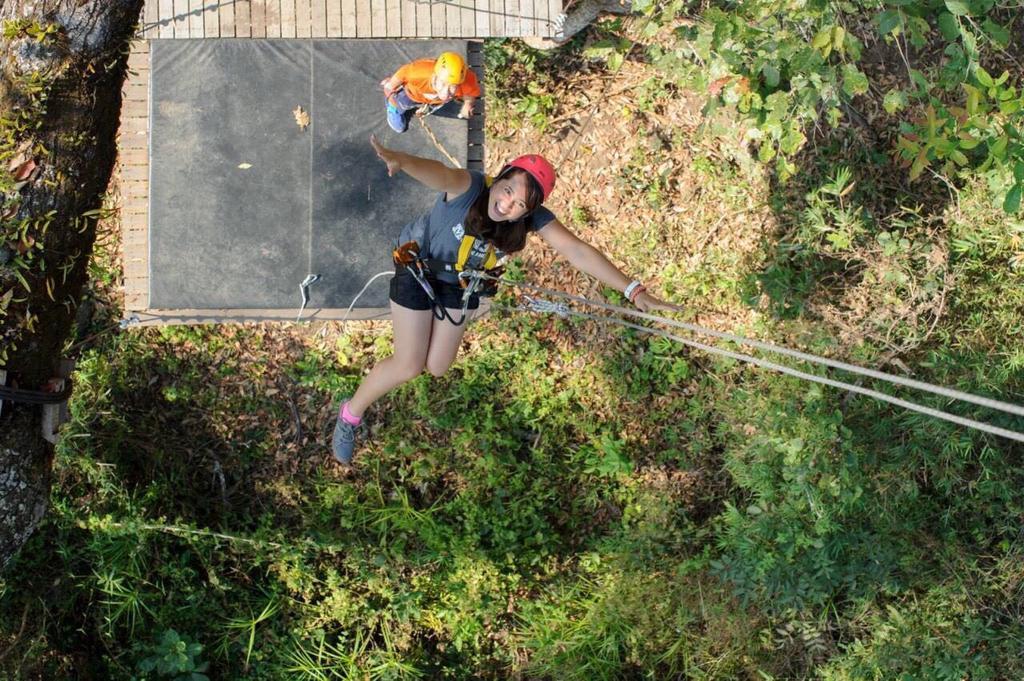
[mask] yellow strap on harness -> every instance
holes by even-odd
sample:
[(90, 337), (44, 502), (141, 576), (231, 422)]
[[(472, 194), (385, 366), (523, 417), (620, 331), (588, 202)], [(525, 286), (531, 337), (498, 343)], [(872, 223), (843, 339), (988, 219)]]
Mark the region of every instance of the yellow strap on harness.
[[(461, 272), (465, 269), (466, 263), (473, 251), (477, 238), (469, 235), (464, 235), (461, 241), (458, 256), (455, 265), (455, 270)], [(492, 245), (488, 244), (487, 251), (482, 263), (477, 267), (480, 269), (492, 269), (497, 265), (498, 259)], [(494, 178), (485, 175), (485, 187), (489, 188), (493, 184)]]

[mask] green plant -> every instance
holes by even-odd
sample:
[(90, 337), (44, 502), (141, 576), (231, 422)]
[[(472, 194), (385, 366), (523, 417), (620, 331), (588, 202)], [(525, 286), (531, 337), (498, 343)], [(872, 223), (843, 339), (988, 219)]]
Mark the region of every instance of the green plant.
[(151, 673), (157, 678), (169, 678), (178, 681), (207, 681), (208, 677), (204, 673), (208, 667), (208, 663), (200, 660), (203, 646), (182, 637), (173, 629), (167, 629), (161, 635), (158, 643), (152, 644), (140, 652), (149, 654), (137, 663), (136, 669), (147, 679)]
[[(843, 4), (821, 3), (779, 3), (761, 0), (727, 8), (710, 8), (701, 13), (698, 22), (677, 28), (680, 41), (672, 50), (659, 45), (651, 47), (652, 57), (663, 70), (709, 95), (707, 111), (724, 104), (734, 107), (752, 125), (747, 134), (762, 162), (775, 162), (776, 175), (785, 180), (797, 170), (792, 160), (807, 142), (806, 130), (823, 118), (832, 128), (849, 115), (856, 97), (873, 97), (872, 76), (864, 71), (864, 41), (881, 38), (901, 55), (911, 84), (910, 89), (888, 89), (881, 104), (892, 117), (899, 130), (895, 152), (908, 167), (911, 181), (934, 164), (947, 176), (958, 176), (967, 169), (1012, 176), (1003, 204), (1006, 213), (1018, 212), (1024, 184), (1024, 152), (1020, 131), (1024, 125), (1024, 98), (1007, 71), (993, 78), (981, 64), (988, 54), (1004, 53), (1010, 42), (1010, 30), (999, 7), (991, 0), (904, 0), (884, 4), (862, 0)], [(916, 49), (941, 40), (946, 45), (940, 65), (910, 65), (904, 45), (908, 40)], [(645, 13), (656, 23), (666, 23), (683, 7), (677, 2), (674, 10), (650, 4)], [(864, 19), (871, 18), (878, 34), (870, 37), (856, 34)]]
[(248, 669), (255, 644), (257, 627), (270, 619), (275, 615), (280, 607), (280, 603), (271, 597), (258, 614), (251, 614), (247, 617), (239, 617), (229, 618), (224, 625), (226, 631), (221, 645), (225, 650), (231, 643), (236, 642), (240, 639), (244, 640), (244, 648), (245, 652), (244, 667)]

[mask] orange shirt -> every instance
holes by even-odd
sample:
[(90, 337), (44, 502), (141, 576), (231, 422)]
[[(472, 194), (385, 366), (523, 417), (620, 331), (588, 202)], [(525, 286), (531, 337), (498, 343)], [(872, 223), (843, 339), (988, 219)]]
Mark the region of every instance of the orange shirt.
[[(438, 103), (440, 99), (431, 84), (434, 71), (435, 60), (427, 58), (414, 61), (404, 65), (395, 72), (394, 77), (403, 83), (405, 91), (412, 100), (419, 103)], [(455, 91), (455, 97), (460, 99), (468, 97), (476, 98), (480, 96), (480, 88), (476, 76), (471, 70), (467, 70), (466, 77), (463, 83), (458, 86)]]

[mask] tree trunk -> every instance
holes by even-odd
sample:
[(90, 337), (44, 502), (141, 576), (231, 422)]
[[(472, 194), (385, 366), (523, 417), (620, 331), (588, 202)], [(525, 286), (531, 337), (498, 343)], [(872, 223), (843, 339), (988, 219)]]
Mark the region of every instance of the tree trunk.
[(562, 45), (588, 26), (603, 13), (620, 14), (629, 14), (632, 10), (632, 0), (582, 0), (569, 6), (569, 11), (560, 15), (556, 21), (557, 32), (553, 37), (542, 37), (530, 36), (522, 38), (525, 43), (536, 49), (549, 49)]
[[(129, 44), (142, 10), (143, 0), (0, 0), (3, 34), (0, 38), (0, 201), (0, 368), (7, 369), (7, 384), (28, 390), (41, 390), (58, 373), (63, 344), (68, 337), (87, 274), (87, 266), (95, 236), (96, 215), (109, 182), (116, 155), (116, 138)], [(50, 487), (53, 448), (42, 438), (40, 407), (6, 401), (0, 420), (0, 567), (5, 566), (43, 518)]]

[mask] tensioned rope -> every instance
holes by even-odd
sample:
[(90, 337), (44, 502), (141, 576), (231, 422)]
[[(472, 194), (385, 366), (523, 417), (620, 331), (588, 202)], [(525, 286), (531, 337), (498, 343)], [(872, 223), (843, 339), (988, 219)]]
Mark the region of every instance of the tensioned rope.
[[(1024, 408), (1010, 403), (932, 384), (902, 377), (728, 333), (578, 296), (536, 285), (477, 272), (472, 275), (522, 289), (528, 289), (565, 300), (663, 324), (794, 358), (805, 362), (827, 366), (891, 383), (921, 390), (952, 399), (971, 403), (1015, 415), (1024, 415)], [(647, 327), (614, 317), (600, 316), (573, 310), (563, 303), (552, 303), (548, 301), (531, 301), (532, 306), (524, 309), (535, 312), (553, 312), (562, 316), (575, 316), (594, 320), (600, 323), (614, 323), (646, 333), (660, 336), (709, 353), (727, 357), (798, 378), (859, 394), (959, 425), (1024, 443), (1024, 433), (1015, 431), (957, 415), (853, 384), (816, 375), (753, 356), (729, 350), (677, 335), (661, 329)], [(389, 272), (381, 272), (370, 279), (350, 305), (350, 310), (372, 281)], [(498, 309), (520, 311), (525, 308), (494, 306)]]
[(1002, 401), (891, 374), (835, 360), (708, 328), (642, 312), (637, 310), (592, 300), (524, 282), (515, 282), (504, 278), (500, 279), (484, 275), (503, 284), (529, 289), (542, 294), (556, 297), (626, 315), (661, 323), (702, 335), (709, 336), (752, 347), (768, 352), (788, 356), (811, 363), (818, 364), (885, 381), (1016, 415), (1024, 417), (1024, 407)]
[[(593, 320), (602, 323), (612, 323), (653, 335), (657, 335), (706, 352), (730, 358), (805, 380), (853, 392), (943, 420), (1024, 443), (1024, 434), (972, 419), (963, 417), (856, 385), (812, 374), (773, 362), (688, 339), (661, 329), (647, 327), (618, 318), (601, 316), (563, 308), (557, 310), (546, 301), (537, 301), (541, 304), (536, 309), (532, 305), (525, 310), (549, 312)], [(494, 306), (500, 309), (519, 312), (525, 308), (505, 306)], [(875, 371), (885, 381), (898, 377)], [(1015, 409), (1020, 407), (992, 400), (998, 404)], [(960, 393), (966, 396), (977, 397), (966, 393)], [(673, 320), (660, 320), (668, 322)]]

